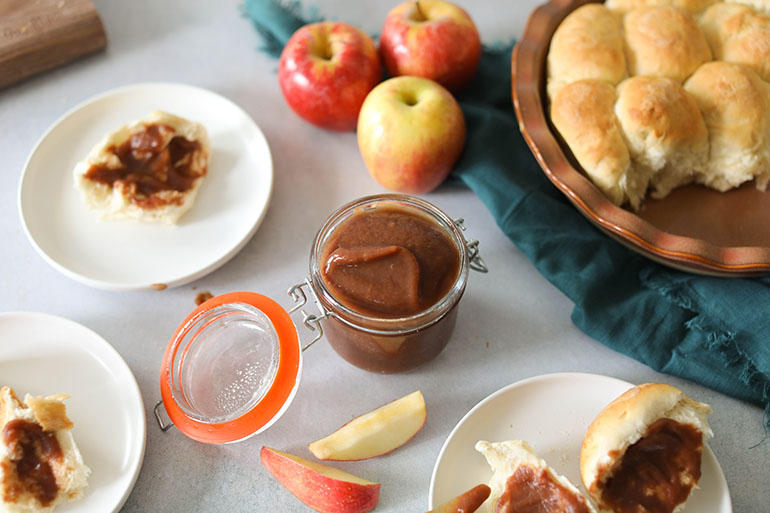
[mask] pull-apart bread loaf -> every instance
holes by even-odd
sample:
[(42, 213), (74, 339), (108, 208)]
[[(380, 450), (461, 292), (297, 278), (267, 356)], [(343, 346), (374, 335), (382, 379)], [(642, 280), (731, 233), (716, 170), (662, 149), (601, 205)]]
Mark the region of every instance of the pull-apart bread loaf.
[(172, 224), (191, 208), (208, 169), (210, 145), (206, 129), (202, 125), (162, 111), (154, 111), (144, 118), (107, 134), (74, 169), (75, 185), (87, 205), (107, 220), (134, 220)]
[(705, 0), (608, 0), (606, 4), (586, 4), (568, 15), (554, 33), (548, 55), (548, 90), (552, 123), (587, 175), (612, 203), (638, 209), (648, 192), (657, 200), (679, 186), (693, 181), (724, 192), (756, 178), (756, 187), (764, 191), (770, 178), (770, 17), (754, 9), (770, 6), (770, 0), (754, 0), (736, 4)]
[(67, 395), (56, 395), (45, 397), (25, 396), (24, 402), (20, 401), (11, 388), (6, 386), (0, 389), (0, 510), (4, 513), (21, 513), (50, 512), (59, 504), (82, 498), (90, 470), (84, 463), (71, 434), (73, 424), (67, 416), (63, 401)]
[(600, 512), (627, 513), (673, 513), (681, 510), (701, 477), (701, 458), (704, 444), (712, 434), (705, 417), (712, 412), (710, 406), (690, 399), (680, 390), (667, 384), (643, 384), (630, 389), (607, 406), (589, 426), (581, 448), (580, 461), (582, 481), (587, 491), (596, 501)]
[(537, 456), (532, 448), (526, 442), (519, 440), (492, 443), (485, 441), (478, 441), (475, 449), (484, 455), (493, 471), (493, 475), (490, 481), (491, 493), (485, 504), (487, 513), (514, 513), (522, 511), (545, 511), (537, 507), (540, 504), (549, 506), (548, 511), (558, 511), (564, 513), (596, 513), (594, 507), (567, 478), (557, 473), (542, 459)]

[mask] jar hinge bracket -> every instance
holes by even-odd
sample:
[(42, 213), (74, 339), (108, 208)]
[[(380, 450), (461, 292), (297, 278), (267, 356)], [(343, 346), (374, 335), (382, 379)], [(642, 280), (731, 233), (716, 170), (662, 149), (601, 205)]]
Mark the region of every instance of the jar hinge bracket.
[[(481, 258), (479, 247), (479, 241), (475, 239), (470, 240), (465, 240), (465, 244), (468, 252), (469, 266), (472, 270), (483, 273), (487, 273), (489, 269), (482, 257)], [(455, 224), (463, 233), (466, 229), (464, 223), (464, 219), (461, 218), (454, 220)]]
[(161, 415), (161, 408), (163, 404), (162, 400), (157, 402), (154, 408), (154, 413), (159, 426), (162, 432), (165, 432), (175, 425), (170, 421), (167, 423), (164, 421)]
[[(295, 304), (288, 312), (290, 315), (299, 310), (302, 314), (303, 318), (303, 324), (312, 332), (316, 333), (313, 339), (302, 347), (303, 352), (323, 337), (323, 329), (320, 321), (330, 316), (329, 313), (324, 311), (320, 305), (319, 300), (311, 284), (309, 279), (306, 278), (304, 282), (292, 286), (288, 291), (289, 296), (292, 298)], [(303, 308), (308, 302), (307, 295), (304, 290), (304, 286), (309, 290), (313, 300), (321, 315), (309, 314)]]

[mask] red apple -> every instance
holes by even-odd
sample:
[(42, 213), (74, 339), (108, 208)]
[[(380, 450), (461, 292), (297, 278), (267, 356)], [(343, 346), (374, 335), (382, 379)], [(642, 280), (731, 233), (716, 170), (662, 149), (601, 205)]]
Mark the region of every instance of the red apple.
[(260, 453), (260, 458), (263, 465), (284, 487), (309, 507), (321, 513), (363, 513), (371, 511), (377, 505), (379, 498), (380, 484), (363, 479), (333, 467), (303, 459), (294, 455), (263, 446)]
[(406, 1), (390, 11), (386, 18), (380, 38), (380, 52), (388, 73), (392, 76), (411, 75), (433, 79), (453, 91), (458, 91), (470, 81), (477, 68), (481, 53), (481, 41), (477, 28), (467, 12), (458, 6), (442, 0)]
[(465, 124), (461, 109), (451, 93), (434, 81), (420, 77), (404, 76), (387, 80), (373, 89), (363, 103), (359, 117), (357, 133), (359, 148), (368, 169), (377, 182), (390, 190), (412, 194), (420, 194), (433, 190), (447, 177), (463, 148), (466, 135)]
[(307, 25), (296, 31), (286, 44), (281, 55), (278, 73), (279, 83), (287, 103), (297, 114), (309, 122), (323, 128), (342, 131), (355, 130), (360, 107), (369, 91), (381, 80), (382, 75), (380, 62), (374, 42), (366, 33), (348, 24), (336, 22), (322, 22)]

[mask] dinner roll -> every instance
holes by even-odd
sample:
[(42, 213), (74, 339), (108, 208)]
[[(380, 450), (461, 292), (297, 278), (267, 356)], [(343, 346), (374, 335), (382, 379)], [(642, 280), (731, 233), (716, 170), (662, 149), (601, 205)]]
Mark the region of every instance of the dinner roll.
[(629, 173), (631, 167), (629, 152), (623, 139), (614, 111), (616, 96), (615, 87), (606, 82), (595, 80), (581, 80), (567, 85), (557, 92), (551, 104), (551, 118), (554, 125), (571, 150), (579, 163), (594, 183), (610, 201), (617, 205), (621, 205), (627, 201), (635, 208), (639, 206), (647, 187), (646, 177), (635, 177)]
[[(567, 478), (557, 473), (542, 459), (537, 456), (531, 446), (520, 440), (513, 440), (491, 443), (483, 440), (476, 443), (475, 448), (484, 455), (493, 471), (493, 475), (489, 483), (492, 492), (486, 502), (486, 511), (493, 513), (497, 511), (520, 511), (518, 505), (531, 507), (534, 503), (543, 502), (552, 506), (554, 510), (577, 513), (592, 513), (596, 511), (592, 505)], [(503, 497), (504, 504), (498, 504)]]
[(714, 53), (715, 59), (745, 64), (750, 67), (766, 81), (770, 81), (770, 16), (758, 13), (749, 7), (743, 5), (727, 3), (721, 3), (710, 7), (704, 14), (699, 22)]
[(549, 98), (553, 98), (554, 94), (563, 86), (574, 81), (584, 79), (597, 79), (616, 84), (626, 77), (626, 65), (620, 18), (600, 4), (585, 4), (569, 14), (562, 22), (553, 35), (547, 59), (548, 81), (547, 89)]
[(639, 76), (627, 79), (618, 86), (618, 98), (615, 111), (629, 149), (635, 172), (650, 177), (650, 186), (654, 189), (652, 195), (657, 198), (665, 197), (673, 188), (692, 181), (695, 174), (705, 167), (708, 156), (708, 135), (704, 121), (695, 102), (679, 83), (670, 78), (650, 76)]
[(708, 405), (689, 399), (681, 390), (665, 384), (651, 383), (631, 388), (603, 409), (588, 428), (581, 448), (580, 467), (583, 484), (590, 495), (597, 501), (599, 510), (618, 513), (663, 512), (675, 512), (682, 509), (692, 489), (696, 487), (701, 474), (701, 454), (706, 441), (712, 434), (706, 418), (712, 411)]
[(702, 65), (685, 84), (685, 90), (692, 95), (702, 114), (709, 133), (710, 154), (705, 172), (697, 177), (698, 182), (721, 191), (726, 191), (756, 177), (758, 189), (764, 190), (770, 178), (770, 85), (749, 69), (739, 64), (716, 61)]
[(610, 9), (624, 13), (640, 7), (649, 6), (660, 6), (660, 5), (677, 7), (694, 15), (699, 13), (720, 0), (606, 0), (605, 5)]
[(660, 75), (675, 79), (681, 83), (695, 71), (702, 63), (711, 60), (711, 51), (701, 30), (691, 15), (677, 8), (669, 6), (640, 7), (625, 15), (623, 22), (627, 46), (627, 59), (630, 75)]
[(732, 0), (733, 2), (747, 5), (752, 7), (758, 11), (762, 12), (766, 14), (770, 15), (770, 0)]

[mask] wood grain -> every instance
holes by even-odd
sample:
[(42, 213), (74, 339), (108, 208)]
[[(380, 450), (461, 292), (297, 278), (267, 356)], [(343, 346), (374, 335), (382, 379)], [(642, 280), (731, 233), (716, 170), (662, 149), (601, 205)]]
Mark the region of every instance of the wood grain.
[(106, 36), (101, 20), (95, 7), (91, 0), (1, 0), (0, 5), (0, 87), (11, 84), (29, 76), (66, 63), (84, 55), (103, 49), (106, 45)]

